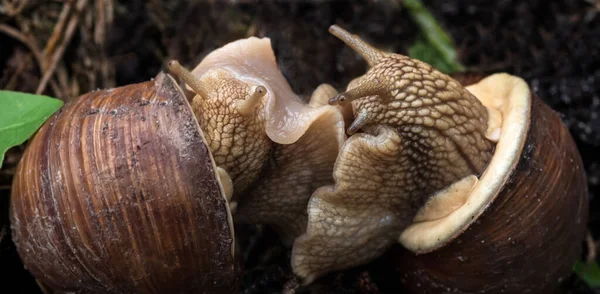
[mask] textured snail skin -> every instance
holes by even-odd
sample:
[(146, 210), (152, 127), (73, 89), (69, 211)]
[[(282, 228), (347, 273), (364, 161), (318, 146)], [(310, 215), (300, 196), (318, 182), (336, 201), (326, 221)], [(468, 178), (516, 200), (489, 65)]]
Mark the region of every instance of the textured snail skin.
[(469, 181), (461, 190), (467, 194), (486, 167), (493, 153), (495, 142), (487, 137), (489, 110), (458, 82), (425, 63), (402, 55), (377, 50), (355, 36), (336, 26), (331, 26), (330, 31), (363, 56), (370, 66), (366, 74), (350, 82), (346, 91), (331, 99), (330, 104), (351, 104), (356, 116), (347, 131), (351, 135), (345, 142), (335, 163), (333, 174), (336, 184), (322, 187), (314, 192), (308, 204), (308, 224), (305, 234), (296, 239), (292, 255), (292, 265), (294, 272), (308, 282), (329, 272), (344, 269), (366, 263), (380, 256), (395, 242), (417, 213), (432, 196), (443, 194), (452, 184)]
[[(333, 107), (325, 105), (321, 107), (310, 107), (295, 94), (278, 67), (274, 53), (269, 39), (252, 37), (232, 42), (210, 53), (191, 71), (202, 88), (193, 99), (191, 104), (204, 131), (218, 166), (226, 170), (234, 184), (233, 199), (238, 200), (239, 196), (245, 193), (252, 184), (265, 179), (263, 171), (269, 159), (281, 150), (274, 150), (274, 143), (289, 146), (296, 143), (310, 130), (315, 131), (314, 124), (322, 116), (337, 116)], [(290, 183), (291, 186), (301, 185), (300, 189), (305, 189), (311, 183)], [(327, 132), (336, 128), (335, 124), (321, 126)], [(261, 95), (255, 95), (256, 86), (262, 88)], [(305, 201), (311, 194), (302, 193), (302, 197)], [(328, 156), (335, 160), (337, 150)], [(289, 192), (283, 197), (297, 197)], [(301, 153), (297, 156), (311, 156)], [(331, 174), (331, 164), (327, 168)], [(279, 198), (277, 194), (272, 198)]]
[[(267, 160), (273, 144), (264, 131), (266, 118), (262, 110), (267, 90), (261, 84), (253, 84), (240, 80), (229, 71), (218, 68), (214, 68), (200, 78), (206, 91), (205, 96), (196, 95), (190, 104), (204, 132), (208, 144), (218, 166), (225, 170), (233, 182), (233, 193), (237, 196), (248, 188), (258, 177), (264, 164)], [(262, 95), (256, 95), (257, 86), (262, 88)], [(240, 104), (249, 104), (249, 107), (239, 107)]]
[(295, 143), (288, 145), (275, 145), (266, 166), (261, 174), (261, 178), (249, 192), (240, 199), (235, 217), (236, 222), (269, 224), (276, 229), (284, 243), (292, 244), (294, 239), (304, 233), (307, 223), (306, 205), (310, 196), (317, 188), (333, 183), (332, 171), (341, 143), (345, 139), (343, 122), (341, 114), (335, 110), (326, 115), (317, 118), (302, 137)]
[(228, 206), (214, 169), (214, 163), (197, 122), (181, 91), (171, 78), (161, 73), (153, 81), (85, 94), (52, 117), (40, 130), (31, 142), (18, 167), (12, 188), (11, 220), (14, 239), (19, 253), (26, 267), (40, 283), (57, 292), (106, 293), (227, 293), (236, 291), (237, 275), (233, 254), (233, 234)]
[(318, 187), (333, 183), (332, 171), (338, 152), (345, 138), (343, 116), (340, 108), (328, 105), (326, 100), (314, 98), (307, 104), (295, 94), (280, 71), (269, 39), (252, 37), (232, 42), (210, 53), (191, 73), (174, 61), (169, 63), (170, 71), (180, 77), (193, 92), (191, 105), (206, 136), (206, 141), (224, 178), (230, 178), (233, 187), (231, 201), (236, 208), (235, 222), (273, 225), (287, 244), (305, 231), (307, 220), (306, 205), (313, 191)]
[[(581, 159), (574, 141), (558, 115), (537, 97), (533, 95), (529, 133), (518, 163), (501, 192), (478, 219), (463, 233), (444, 247), (429, 253), (416, 255), (398, 245), (382, 259), (387, 265), (379, 268), (387, 272), (395, 271), (401, 279), (404, 288), (410, 293), (548, 293), (558, 292), (561, 282), (569, 277), (574, 263), (580, 256), (588, 215), (588, 198), (586, 178)], [(456, 78), (466, 85), (478, 81), (474, 74)]]

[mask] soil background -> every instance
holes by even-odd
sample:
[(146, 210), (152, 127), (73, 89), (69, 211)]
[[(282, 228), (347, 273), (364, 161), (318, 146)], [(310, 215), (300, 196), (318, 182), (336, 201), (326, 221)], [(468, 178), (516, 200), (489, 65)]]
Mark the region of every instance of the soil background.
[[(70, 1), (72, 9), (66, 12), (65, 1), (27, 1), (5, 0), (0, 3), (0, 88), (28, 92), (40, 92), (68, 101), (88, 91), (145, 81), (155, 76), (169, 59), (176, 59), (191, 69), (209, 52), (234, 40), (251, 36), (271, 38), (280, 68), (296, 92), (306, 98), (320, 83), (327, 82), (342, 90), (351, 79), (365, 72), (366, 63), (326, 31), (334, 22), (380, 48), (404, 54), (420, 32), (399, 1), (322, 1), (300, 2), (293, 1), (262, 3), (178, 0), (174, 1), (140, 1), (86, 0)], [(469, 70), (487, 73), (506, 72), (523, 77), (543, 100), (561, 114), (577, 144), (587, 171), (590, 197), (589, 242), (584, 243), (584, 259), (594, 259), (597, 249), (594, 240), (600, 237), (600, 100), (600, 0), (540, 1), (505, 0), (491, 1), (432, 0), (423, 2), (448, 32), (457, 46), (459, 59)], [(290, 251), (277, 242), (276, 233), (265, 227), (244, 227), (241, 239), (245, 269), (242, 285), (242, 293), (279, 293), (285, 288), (295, 288), (295, 283), (288, 264)], [(0, 176), (0, 237), (0, 276), (3, 285), (15, 285), (21, 293), (41, 293), (34, 281), (22, 267), (10, 238), (7, 213), (11, 178), (24, 147), (15, 147), (8, 152)], [(384, 291), (366, 266), (328, 276), (311, 287), (297, 289), (296, 293), (376, 293)], [(574, 275), (564, 285), (568, 293), (600, 293), (588, 287)]]

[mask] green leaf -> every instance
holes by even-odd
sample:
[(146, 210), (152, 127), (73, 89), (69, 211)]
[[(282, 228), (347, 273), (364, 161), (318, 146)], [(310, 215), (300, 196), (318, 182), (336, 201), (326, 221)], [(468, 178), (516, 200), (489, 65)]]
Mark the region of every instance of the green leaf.
[(9, 91), (0, 91), (0, 168), (3, 161), (5, 152), (10, 148), (21, 144), (27, 140), (47, 119), (63, 105), (63, 101), (45, 96)]
[(420, 0), (404, 0), (402, 3), (407, 9), (413, 20), (419, 27), (421, 32), (415, 43), (409, 49), (409, 55), (430, 64), (445, 73), (451, 73), (465, 70), (465, 67), (457, 60), (457, 53), (450, 37), (438, 23), (430, 12), (423, 5)]
[(597, 262), (587, 263), (579, 261), (574, 265), (573, 269), (576, 274), (592, 288), (600, 288), (600, 268)]

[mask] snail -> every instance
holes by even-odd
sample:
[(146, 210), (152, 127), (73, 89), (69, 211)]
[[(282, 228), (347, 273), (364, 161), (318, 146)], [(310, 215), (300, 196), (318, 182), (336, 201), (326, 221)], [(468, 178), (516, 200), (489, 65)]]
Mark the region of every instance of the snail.
[(307, 219), (306, 210), (295, 207), (294, 213), (285, 213), (285, 208), (305, 204), (317, 185), (331, 184), (333, 163), (345, 138), (342, 111), (315, 98), (307, 104), (294, 94), (277, 67), (269, 39), (252, 37), (230, 43), (206, 56), (191, 73), (174, 60), (168, 64), (169, 71), (188, 85), (180, 88), (174, 77), (161, 72), (152, 81), (88, 93), (66, 105), (46, 123), (31, 140), (17, 169), (12, 188), (10, 213), (12, 230), (19, 256), (44, 290), (54, 293), (236, 293), (241, 270), (236, 255), (232, 212), (237, 210), (240, 221), (271, 223), (273, 219), (292, 219), (281, 227), (282, 237), (291, 240), (303, 232)]
[(335, 183), (315, 190), (307, 206), (309, 220), (306, 232), (295, 240), (291, 259), (293, 271), (307, 284), (328, 273), (368, 263), (392, 248), (385, 260), (387, 272), (396, 273), (398, 278), (387, 282), (396, 285), (400, 279), (406, 288), (416, 293), (456, 292), (461, 293), (549, 293), (556, 290), (569, 273), (580, 253), (587, 220), (587, 186), (580, 156), (570, 135), (557, 114), (541, 101), (521, 78), (501, 73), (469, 80), (462, 78), (466, 85), (422, 62), (402, 55), (380, 51), (334, 24), (329, 31), (366, 59), (369, 69), (365, 74), (351, 81), (346, 90), (330, 99), (329, 104), (351, 105), (355, 116), (347, 131), (350, 136), (340, 150), (333, 172)]
[[(185, 97), (173, 79), (161, 73), (153, 81), (85, 94), (61, 110), (44, 124), (29, 144), (17, 169), (12, 187), (11, 202), (11, 227), (18, 252), (25, 266), (49, 293), (84, 292), (88, 293), (189, 292), (196, 290), (231, 292), (235, 291), (238, 270), (235, 262), (233, 226), (225, 189), (202, 133)], [(198, 278), (198, 273), (211, 273), (206, 279)]]
[[(512, 166), (508, 177), (501, 178), (503, 186), (486, 209), (461, 233), (439, 245), (440, 249), (426, 248), (416, 251), (419, 255), (398, 246), (389, 253), (390, 268), (400, 275), (405, 288), (418, 293), (439, 293), (449, 289), (461, 293), (547, 293), (560, 292), (560, 285), (571, 275), (573, 263), (580, 258), (588, 217), (587, 181), (580, 156), (571, 136), (558, 115), (523, 84), (523, 89), (528, 89), (530, 113), (528, 117), (528, 130), (525, 137), (521, 139), (520, 154), (510, 162)], [(475, 76), (465, 79), (464, 84), (479, 83), (468, 86), (472, 91), (489, 90), (502, 91), (491, 77), (485, 78)], [(415, 224), (402, 235), (408, 241), (427, 225), (435, 229), (439, 224)], [(456, 77), (458, 81), (464, 77)]]
[[(211, 53), (189, 74), (177, 64), (171, 64), (171, 71), (182, 78), (197, 96), (220, 96), (213, 92), (228, 86), (230, 73), (237, 80), (254, 86), (260, 80), (267, 97), (248, 110), (248, 102), (257, 98), (250, 97), (243, 103), (234, 102), (226, 106), (234, 106), (236, 110), (225, 109), (222, 105), (224, 99), (193, 99), (192, 106), (205, 133), (218, 166), (222, 166), (232, 178), (233, 192), (232, 201), (237, 204), (235, 221), (239, 223), (256, 223), (272, 225), (279, 232), (283, 240), (290, 243), (305, 230), (307, 221), (306, 204), (313, 191), (318, 187), (333, 182), (332, 173), (334, 161), (345, 138), (342, 108), (328, 106), (323, 94), (332, 90), (326, 83), (315, 91), (307, 103), (301, 101), (291, 88), (277, 67), (269, 39), (252, 38), (231, 43)], [(234, 124), (228, 124), (221, 121), (216, 113), (230, 113), (240, 110), (240, 116), (253, 123), (237, 124), (233, 115)], [(198, 82), (195, 76), (202, 76)]]

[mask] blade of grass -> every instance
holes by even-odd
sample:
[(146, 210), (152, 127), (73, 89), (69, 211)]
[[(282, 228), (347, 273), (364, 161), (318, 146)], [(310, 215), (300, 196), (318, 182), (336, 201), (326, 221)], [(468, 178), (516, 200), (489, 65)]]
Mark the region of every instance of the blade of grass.
[(584, 281), (588, 284), (589, 287), (594, 288), (600, 288), (600, 267), (596, 261), (590, 263), (586, 263), (579, 260), (573, 267), (573, 271)]
[[(465, 67), (457, 60), (457, 53), (451, 38), (438, 23), (434, 17), (422, 3), (420, 0), (405, 0), (401, 2), (408, 11), (412, 19), (418, 26), (421, 31), (420, 35), (416, 42), (409, 50), (409, 54), (413, 57), (431, 64), (445, 64), (444, 68), (437, 68), (444, 72), (449, 73), (465, 70)], [(421, 52), (429, 48), (430, 52)], [(428, 58), (428, 60), (424, 60), (420, 58)]]

